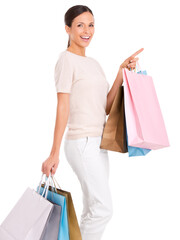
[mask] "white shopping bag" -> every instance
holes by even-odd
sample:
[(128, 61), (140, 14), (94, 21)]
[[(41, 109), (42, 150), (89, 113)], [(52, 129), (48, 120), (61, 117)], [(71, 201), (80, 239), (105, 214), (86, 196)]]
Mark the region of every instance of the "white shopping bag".
[[(3, 222), (0, 227), (0, 240), (39, 240), (48, 221), (52, 213), (53, 208), (53, 204), (47, 200), (47, 195), (49, 187), (49, 179), (50, 176), (46, 178), (44, 190), (41, 196), (39, 193), (40, 187), (39, 187), (38, 192), (28, 187), (22, 196), (18, 201), (14, 207)], [(42, 174), (41, 180), (39, 186), (41, 186), (44, 174)], [(43, 196), (46, 191), (45, 198)]]
[[(53, 181), (51, 177), (50, 181), (52, 182), (50, 183), (52, 194), (52, 198), (50, 202), (54, 203), (53, 204), (53, 208), (52, 213), (49, 220), (46, 225), (44, 229), (44, 231), (42, 235), (41, 236), (40, 240), (56, 240), (58, 239), (59, 231), (60, 222), (62, 211), (61, 212), (62, 207), (54, 202), (53, 195), (52, 187), (54, 187), (55, 190), (56, 188), (56, 194), (57, 192), (56, 186), (55, 186)], [(48, 200), (48, 197), (47, 198)]]
[(0, 240), (16, 240), (11, 236), (10, 236), (0, 225)]

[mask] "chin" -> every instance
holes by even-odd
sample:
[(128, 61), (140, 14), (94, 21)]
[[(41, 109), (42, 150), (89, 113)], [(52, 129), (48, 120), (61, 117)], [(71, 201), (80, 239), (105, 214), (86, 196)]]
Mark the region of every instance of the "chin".
[(84, 47), (88, 47), (90, 43), (85, 43), (83, 44), (81, 43), (76, 44), (83, 48)]

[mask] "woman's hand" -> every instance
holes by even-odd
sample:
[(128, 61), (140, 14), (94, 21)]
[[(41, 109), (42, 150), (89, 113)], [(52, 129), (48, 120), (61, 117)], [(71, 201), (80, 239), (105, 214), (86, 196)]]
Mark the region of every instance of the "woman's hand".
[(136, 63), (139, 59), (140, 58), (135, 58), (135, 56), (136, 56), (145, 49), (143, 48), (142, 48), (133, 54), (123, 62), (120, 66), (120, 70), (122, 70), (122, 68), (135, 69), (136, 67)]
[(136, 52), (128, 58), (121, 64), (117, 75), (118, 79), (120, 79), (120, 85), (122, 85), (123, 81), (123, 75), (122, 70), (123, 68), (127, 68), (128, 70), (133, 69), (137, 68), (136, 67), (136, 63), (139, 59), (140, 58), (135, 58), (136, 54), (137, 55), (145, 49), (143, 48), (142, 48)]
[(45, 173), (48, 178), (51, 171), (51, 175), (54, 175), (56, 171), (59, 164), (59, 155), (55, 154), (56, 155), (51, 155), (43, 162), (41, 170), (44, 173), (44, 175)]

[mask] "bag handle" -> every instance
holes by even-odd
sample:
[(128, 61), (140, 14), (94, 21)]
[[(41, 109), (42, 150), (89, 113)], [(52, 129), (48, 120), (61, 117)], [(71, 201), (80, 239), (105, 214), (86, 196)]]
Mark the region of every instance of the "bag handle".
[(51, 186), (53, 187), (55, 191), (53, 191), (57, 193), (57, 190), (52, 174), (50, 180), (51, 180), (50, 185)]
[[(41, 184), (42, 183), (44, 174), (42, 172), (41, 180), (40, 180), (37, 193), (40, 194), (40, 190)], [(44, 193), (44, 192), (43, 191), (43, 193)]]
[[(57, 184), (59, 188), (60, 189), (62, 190), (60, 186), (54, 176), (52, 176), (52, 180), (53, 180), (55, 186), (56, 185), (55, 182), (56, 181)], [(54, 181), (54, 180), (56, 180)]]
[(52, 202), (53, 200), (53, 193), (55, 193), (55, 191), (58, 195), (58, 193), (55, 182), (56, 181), (60, 189), (61, 189), (61, 188), (58, 183), (57, 181), (51, 173), (50, 171), (49, 181), (48, 190), (50, 185), (52, 188), (53, 188), (51, 192), (52, 194)]
[(142, 69), (138, 61), (137, 60), (136, 66), (137, 72), (142, 71)]
[[(142, 67), (141, 69), (139, 62), (137, 60), (135, 69), (132, 70), (132, 71), (136, 72), (137, 70), (137, 72), (142, 71)], [(131, 71), (131, 67), (130, 70)]]
[[(52, 203), (53, 201), (53, 193), (57, 193), (58, 195), (58, 193), (55, 182), (54, 181), (53, 176), (50, 171), (50, 174), (48, 178), (49, 180), (47, 185), (44, 185), (44, 190), (42, 194), (43, 196), (45, 189), (46, 191), (46, 197), (44, 198), (48, 199), (47, 198), (48, 191), (50, 186), (53, 188), (52, 191), (50, 191), (52, 195)], [(46, 178), (47, 180), (47, 175)]]
[[(44, 193), (46, 192), (45, 197), (46, 200), (47, 198), (48, 193), (49, 189), (49, 186), (55, 187), (54, 188), (57, 194), (57, 190), (56, 185), (57, 182), (58, 187), (61, 189), (61, 188), (54, 176), (53, 176), (50, 171), (49, 177), (46, 176), (44, 185), (44, 189), (42, 194), (40, 194), (40, 190), (44, 175), (47, 175), (43, 173), (42, 174), (41, 179), (39, 183), (38, 190), (39, 191), (35, 191), (42, 196), (40, 197), (43, 197)], [(52, 199), (53, 197), (53, 190), (52, 192)], [(56, 181), (56, 183), (54, 182)]]
[(49, 175), (49, 177), (46, 176), (44, 189), (42, 194), (40, 194), (40, 190), (43, 179), (43, 176), (46, 174), (42, 173), (41, 179), (39, 183), (38, 190), (37, 192), (36, 190), (37, 193), (41, 195), (42, 198), (45, 192), (45, 199), (47, 199), (47, 196), (49, 188), (49, 182), (51, 175)]

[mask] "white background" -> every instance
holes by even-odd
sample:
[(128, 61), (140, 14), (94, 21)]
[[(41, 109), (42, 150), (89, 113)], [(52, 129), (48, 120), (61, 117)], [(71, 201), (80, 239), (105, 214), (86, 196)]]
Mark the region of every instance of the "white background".
[[(0, 47), (0, 179), (0, 222), (2, 222), (28, 186), (36, 189), (41, 177), (41, 164), (49, 155), (52, 145), (55, 122), (57, 97), (54, 82), (54, 67), (60, 52), (66, 50), (68, 39), (64, 26), (64, 13), (72, 6), (78, 4), (87, 5), (93, 11), (95, 19), (95, 34), (89, 46), (86, 50), (86, 55), (96, 58), (103, 68), (108, 81), (112, 85), (120, 65), (124, 60), (136, 51), (143, 47), (144, 51), (139, 54), (139, 63), (153, 78), (156, 90), (166, 126), (171, 146), (160, 150), (152, 151), (145, 157), (130, 158), (125, 154), (109, 151), (110, 165), (110, 184), (112, 192), (114, 208), (114, 214), (104, 233), (103, 239), (108, 240), (114, 235), (113, 239), (130, 240), (180, 240), (180, 183), (179, 126), (180, 122), (179, 107), (180, 98), (179, 77), (180, 38), (178, 34), (180, 20), (178, 2), (174, 0), (168, 1), (153, 0), (149, 1), (136, 0), (122, 1), (70, 1), (60, 0), (49, 1), (45, 0), (13, 1), (5, 0), (0, 3), (1, 42)], [(76, 176), (66, 160), (63, 149), (64, 141), (63, 139), (60, 152), (60, 163), (55, 176), (63, 190), (71, 191), (78, 219), (80, 219), (82, 207), (80, 185)]]

